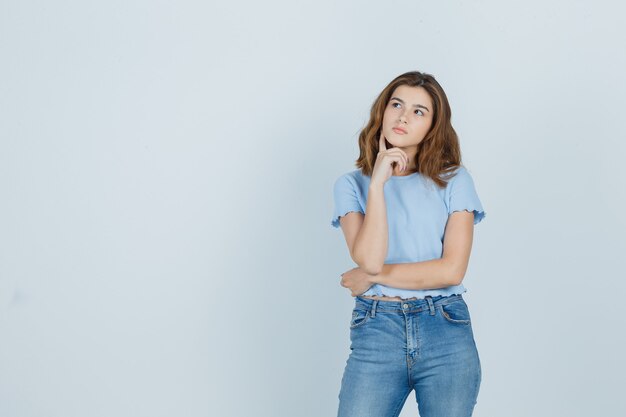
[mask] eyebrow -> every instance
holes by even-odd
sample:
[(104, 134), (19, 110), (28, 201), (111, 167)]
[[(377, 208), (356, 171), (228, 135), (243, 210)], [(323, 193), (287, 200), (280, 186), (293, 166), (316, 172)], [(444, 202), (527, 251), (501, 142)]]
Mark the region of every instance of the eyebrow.
[[(420, 104), (414, 104), (413, 107), (422, 108), (426, 110), (426, 111), (430, 111), (429, 110), (427, 107)], [(396, 100), (402, 103), (403, 104), (405, 104), (404, 101), (396, 97), (392, 97), (390, 100)]]

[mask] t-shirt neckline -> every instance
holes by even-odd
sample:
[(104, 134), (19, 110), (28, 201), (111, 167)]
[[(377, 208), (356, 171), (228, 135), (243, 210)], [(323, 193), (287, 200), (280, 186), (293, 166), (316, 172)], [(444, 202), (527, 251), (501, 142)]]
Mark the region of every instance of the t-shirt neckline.
[(419, 172), (415, 172), (410, 174), (402, 176), (395, 176), (393, 175), (389, 178), (392, 179), (397, 179), (401, 180), (411, 178), (416, 176), (420, 173)]

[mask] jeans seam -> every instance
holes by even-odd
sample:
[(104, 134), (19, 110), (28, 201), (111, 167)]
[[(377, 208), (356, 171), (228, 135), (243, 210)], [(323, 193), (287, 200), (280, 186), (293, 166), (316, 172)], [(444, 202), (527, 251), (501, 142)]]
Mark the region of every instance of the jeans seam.
[(461, 320), (451, 318), (443, 308), (443, 306), (440, 306), (440, 310), (442, 315), (444, 318), (445, 319), (452, 323), (465, 324), (470, 324), (471, 319)]
[(354, 329), (359, 327), (369, 320), (370, 316), (370, 310), (366, 310), (364, 318), (359, 322), (356, 324), (352, 324), (355, 318), (353, 313), (353, 317), (351, 321), (350, 329)]
[(396, 406), (393, 416), (396, 417), (400, 414), (400, 412), (405, 404), (407, 399), (411, 392), (411, 390), (409, 389), (404, 398), (400, 400), (398, 404)]

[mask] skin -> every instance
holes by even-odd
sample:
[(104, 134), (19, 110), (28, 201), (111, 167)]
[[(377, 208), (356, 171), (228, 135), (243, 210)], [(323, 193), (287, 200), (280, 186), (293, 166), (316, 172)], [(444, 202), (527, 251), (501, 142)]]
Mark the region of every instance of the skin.
[[(426, 90), (422, 87), (413, 87), (402, 85), (395, 89), (385, 109), (382, 126), (382, 134), (393, 147), (401, 150), (408, 157), (408, 163), (395, 164), (393, 175), (407, 175), (416, 170), (415, 159), (418, 144), (422, 141), (430, 129), (433, 121), (432, 108), (432, 100)], [(392, 129), (398, 126), (404, 128), (408, 134), (401, 134), (396, 132)]]
[[(356, 267), (341, 274), (341, 285), (351, 291), (352, 296), (360, 295), (369, 289), (375, 283), (401, 288), (414, 289), (440, 288), (461, 283), (469, 261), (473, 234), (473, 212), (455, 212), (450, 215), (445, 229), (444, 248), (442, 258), (421, 262), (398, 264), (384, 264), (382, 270), (369, 274), (363, 267)], [(379, 151), (371, 177), (370, 193), (373, 200), (382, 197), (374, 196), (374, 192), (382, 192), (383, 184), (393, 175), (408, 175), (415, 170), (414, 162), (418, 145), (427, 134), (432, 124), (432, 102), (426, 90), (421, 87), (400, 86), (394, 90), (384, 112), (381, 135), (379, 139)], [(362, 213), (352, 212), (341, 218), (340, 222), (352, 255), (358, 232), (363, 232), (365, 217)], [(365, 238), (365, 244), (370, 245), (364, 249), (363, 259), (371, 259), (371, 253), (386, 253), (386, 239), (382, 241), (383, 248), (375, 246), (380, 239)], [(368, 225), (367, 238), (372, 229), (372, 236), (380, 236), (379, 225)], [(408, 132), (402, 135), (392, 129), (399, 125)], [(375, 218), (386, 218), (386, 214), (372, 213)], [(385, 138), (394, 147), (386, 149)], [(381, 299), (399, 299), (399, 297), (375, 297)], [(378, 210), (378, 205), (374, 203), (373, 208)], [(386, 230), (381, 234), (386, 237)], [(358, 262), (360, 257), (353, 257)]]

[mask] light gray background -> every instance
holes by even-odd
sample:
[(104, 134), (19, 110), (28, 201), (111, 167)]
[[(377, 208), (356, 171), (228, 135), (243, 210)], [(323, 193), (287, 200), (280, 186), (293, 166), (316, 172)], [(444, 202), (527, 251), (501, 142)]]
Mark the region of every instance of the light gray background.
[[(353, 267), (341, 231), (331, 228), (333, 181), (352, 168), (358, 153), (356, 140), (376, 96), (389, 81), (405, 71), (418, 70), (434, 74), (448, 94), (466, 165), (472, 175), (488, 217), (476, 227), (471, 263), (464, 282), (484, 374), (474, 416), (624, 416), (626, 409), (622, 396), (626, 381), (624, 317), (625, 192), (622, 165), (626, 151), (623, 6), (619, 2), (547, 1), (502, 2), (498, 1), (267, 1), (263, 2), (117, 1), (0, 1), (0, 413), (3, 417), (170, 416), (335, 416), (340, 381), (349, 351), (348, 325), (353, 298), (339, 283), (341, 273)], [(401, 416), (417, 416), (415, 397), (410, 395)]]

